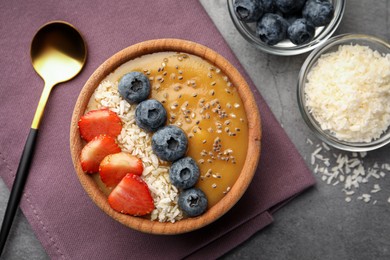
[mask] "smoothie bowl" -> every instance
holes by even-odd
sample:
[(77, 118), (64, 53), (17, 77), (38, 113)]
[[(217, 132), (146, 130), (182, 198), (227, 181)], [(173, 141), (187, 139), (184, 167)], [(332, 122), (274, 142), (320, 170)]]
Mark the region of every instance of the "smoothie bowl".
[(248, 84), (236, 69), (218, 53), (197, 43), (175, 39), (162, 39), (143, 42), (129, 47), (112, 56), (97, 69), (85, 84), (76, 103), (72, 118), (70, 134), (70, 145), (72, 158), (77, 175), (84, 189), (97, 206), (114, 219), (129, 227), (143, 232), (157, 234), (179, 234), (195, 230), (210, 224), (228, 211), (242, 197), (253, 177), (260, 157), (261, 137), (261, 124), (258, 109)]

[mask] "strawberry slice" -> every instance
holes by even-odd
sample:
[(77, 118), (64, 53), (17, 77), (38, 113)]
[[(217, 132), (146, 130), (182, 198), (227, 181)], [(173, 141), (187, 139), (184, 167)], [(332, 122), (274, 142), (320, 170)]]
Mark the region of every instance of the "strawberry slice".
[(80, 158), (82, 170), (87, 173), (91, 173), (98, 172), (100, 163), (107, 155), (121, 152), (121, 150), (114, 138), (108, 135), (99, 135), (94, 138), (84, 146), (81, 152)]
[(152, 197), (147, 185), (138, 175), (132, 174), (126, 174), (126, 175), (113, 190), (108, 197), (108, 201), (110, 206), (116, 211), (122, 213), (136, 216), (140, 216), (148, 214), (154, 209), (154, 205)]
[(122, 129), (122, 124), (121, 120), (116, 113), (113, 112), (106, 108), (103, 109), (93, 110), (89, 112), (82, 116), (78, 123), (79, 130), (82, 138), (88, 142), (92, 140), (95, 137), (101, 134), (111, 135), (109, 136), (115, 137), (119, 135)]
[(99, 171), (101, 179), (107, 187), (113, 187), (117, 185), (127, 173), (132, 173), (138, 175), (142, 175), (143, 169), (143, 165), (141, 160), (137, 157), (125, 152), (119, 152), (121, 153), (111, 154), (107, 156), (102, 160), (100, 164)]

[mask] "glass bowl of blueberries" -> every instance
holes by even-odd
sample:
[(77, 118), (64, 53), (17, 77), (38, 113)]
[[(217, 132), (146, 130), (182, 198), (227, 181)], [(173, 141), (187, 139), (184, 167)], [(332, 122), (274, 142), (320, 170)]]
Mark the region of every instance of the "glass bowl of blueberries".
[(285, 56), (298, 55), (312, 50), (319, 46), (332, 36), (340, 23), (345, 9), (346, 0), (228, 0), (228, 7), (230, 15), (235, 26), (242, 36), (250, 43), (259, 49), (265, 52), (276, 55)]

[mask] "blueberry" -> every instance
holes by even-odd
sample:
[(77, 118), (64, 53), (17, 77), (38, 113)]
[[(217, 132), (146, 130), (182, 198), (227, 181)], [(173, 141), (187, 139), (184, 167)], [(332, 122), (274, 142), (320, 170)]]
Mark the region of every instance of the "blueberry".
[(306, 1), (307, 0), (275, 0), (274, 3), (278, 9), (282, 12), (286, 14), (290, 13), (294, 13), (299, 11), (302, 10), (303, 7)]
[(200, 189), (196, 188), (192, 188), (183, 191), (179, 194), (178, 205), (187, 216), (192, 217), (198, 216), (205, 212), (207, 208), (208, 204), (208, 202), (205, 194)]
[(259, 3), (261, 8), (262, 8), (264, 13), (270, 13), (274, 12), (275, 8), (274, 4), (274, 0), (258, 0)]
[(267, 13), (260, 19), (256, 26), (256, 33), (260, 39), (264, 42), (269, 45), (274, 45), (283, 40), (287, 37), (286, 36), (288, 25), (287, 21), (284, 18), (277, 14)]
[(326, 0), (308, 0), (305, 5), (302, 12), (303, 16), (315, 26), (317, 27), (320, 26), (324, 26), (328, 24), (329, 24), (333, 17), (334, 13), (334, 8), (332, 3)]
[(167, 113), (165, 109), (162, 104), (158, 101), (153, 99), (148, 99), (138, 104), (136, 108), (135, 115), (135, 120), (137, 125), (144, 130), (148, 132), (153, 132), (165, 124), (167, 117)]
[(187, 149), (188, 141), (186, 136), (184, 132), (181, 128), (171, 125), (160, 128), (154, 133), (152, 137), (152, 148), (155, 154), (161, 159), (165, 161), (175, 161), (179, 159), (185, 155)]
[(290, 26), (294, 21), (295, 23), (295, 20), (302, 18), (302, 13), (300, 12), (295, 12), (297, 13), (285, 14), (283, 16), (284, 18), (288, 23)]
[(233, 7), (236, 15), (239, 20), (246, 22), (256, 22), (263, 14), (263, 9), (261, 9), (260, 5), (258, 0), (234, 0), (233, 3)]
[(194, 186), (198, 180), (200, 173), (199, 169), (195, 161), (190, 157), (185, 157), (183, 158), (178, 160), (173, 163), (170, 168), (170, 172), (169, 174), (171, 182), (173, 185), (180, 189), (186, 189), (190, 188)]
[(143, 74), (139, 72), (134, 71), (124, 75), (119, 82), (118, 89), (120, 94), (125, 100), (131, 104), (138, 103), (147, 99), (150, 93), (150, 88), (151, 90), (149, 79)]
[(309, 42), (313, 39), (315, 32), (315, 28), (310, 22), (303, 18), (295, 20), (290, 26), (289, 26), (287, 31), (287, 35), (291, 42), (296, 45), (304, 44)]

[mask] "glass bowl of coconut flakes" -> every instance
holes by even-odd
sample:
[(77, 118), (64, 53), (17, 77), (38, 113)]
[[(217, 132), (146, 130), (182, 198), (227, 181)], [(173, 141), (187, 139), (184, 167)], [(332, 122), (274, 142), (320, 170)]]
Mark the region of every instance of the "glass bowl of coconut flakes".
[(345, 34), (331, 38), (323, 45), (312, 52), (305, 61), (299, 74), (297, 93), (299, 109), (306, 124), (321, 140), (334, 147), (345, 151), (360, 152), (373, 150), (390, 143), (390, 43), (373, 36), (358, 34)]

